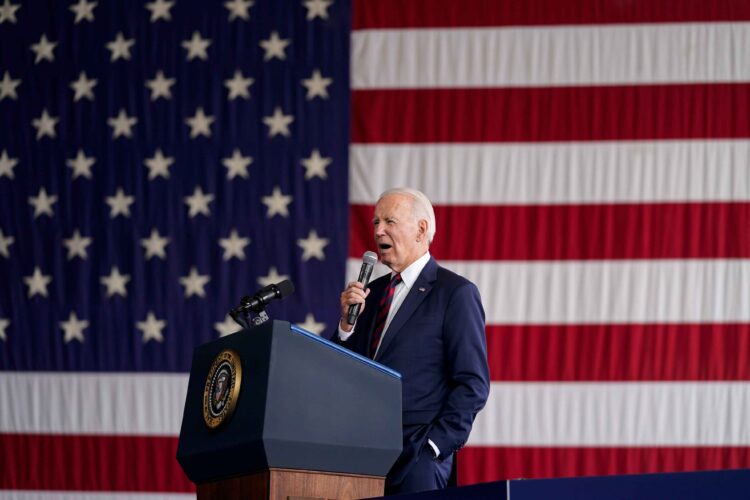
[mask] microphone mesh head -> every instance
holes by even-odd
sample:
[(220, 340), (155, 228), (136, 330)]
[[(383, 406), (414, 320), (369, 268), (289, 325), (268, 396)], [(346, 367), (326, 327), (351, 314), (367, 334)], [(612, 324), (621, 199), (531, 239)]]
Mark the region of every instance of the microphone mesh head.
[(364, 253), (363, 258), (363, 262), (367, 264), (374, 265), (377, 263), (377, 256), (374, 252), (370, 251), (368, 251)]
[(280, 298), (284, 298), (294, 292), (295, 288), (293, 284), (290, 280), (284, 280), (276, 284), (280, 294)]

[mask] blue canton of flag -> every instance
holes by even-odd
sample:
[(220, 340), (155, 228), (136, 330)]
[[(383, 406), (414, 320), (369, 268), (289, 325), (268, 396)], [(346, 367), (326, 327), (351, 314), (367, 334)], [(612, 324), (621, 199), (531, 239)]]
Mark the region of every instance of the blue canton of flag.
[(338, 299), (344, 280), (348, 238), (349, 45), (350, 4), (339, 0), (261, 1), (44, 1), (0, 0), (0, 401), (0, 490), (187, 492), (191, 491), (174, 458), (193, 347), (239, 329), (226, 314), (243, 296), (288, 277), (295, 283), (295, 294), (268, 307), (271, 318), (288, 320), (316, 333), (331, 332), (338, 320)]
[(6, 370), (188, 371), (193, 346), (236, 329), (225, 314), (241, 297), (266, 284), (290, 277), (297, 293), (268, 310), (272, 317), (298, 322), (317, 333), (337, 322), (337, 297), (343, 283), (347, 241), (348, 43), (349, 10), (344, 2), (157, 2), (49, 2), (8, 3), (0, 27), (0, 73), (2, 77), (0, 152), (0, 263), (4, 283), (0, 297), (0, 366)]

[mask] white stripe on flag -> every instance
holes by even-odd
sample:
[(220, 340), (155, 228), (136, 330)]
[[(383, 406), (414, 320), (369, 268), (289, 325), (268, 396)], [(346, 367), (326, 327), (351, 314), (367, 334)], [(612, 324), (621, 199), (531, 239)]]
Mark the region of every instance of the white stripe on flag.
[[(476, 284), (480, 290), (488, 324), (589, 324), (612, 323), (713, 323), (750, 321), (750, 260), (728, 259), (692, 260), (649, 260), (540, 262), (440, 261), (441, 265), (458, 273)], [(362, 261), (349, 258), (347, 266), (347, 281), (355, 280)], [(389, 270), (378, 264), (373, 276), (380, 276)]]
[(750, 140), (717, 140), (713, 141), (680, 141), (526, 144), (386, 145), (353, 145), (350, 149), (350, 201), (356, 204), (375, 204), (380, 193), (391, 187), (410, 186), (426, 192), (434, 204), (498, 204), (593, 203), (693, 201), (727, 201), (750, 200)]
[(477, 417), (468, 444), (477, 446), (750, 446), (750, 429), (747, 425), (747, 416), (750, 411), (750, 382), (594, 383), (557, 383), (492, 383), (489, 399), (485, 408)]
[(369, 30), (355, 31), (352, 36), (351, 83), (353, 89), (395, 88), (550, 86), (714, 82), (745, 82), (750, 80), (750, 67), (744, 58), (750, 51), (750, 23), (711, 23), (662, 24), (512, 28)]
[(188, 374), (76, 373), (2, 372), (0, 376), (0, 386), (5, 389), (0, 395), (0, 433), (44, 433), (67, 434), (149, 435), (175, 436), (179, 434), (188, 382)]

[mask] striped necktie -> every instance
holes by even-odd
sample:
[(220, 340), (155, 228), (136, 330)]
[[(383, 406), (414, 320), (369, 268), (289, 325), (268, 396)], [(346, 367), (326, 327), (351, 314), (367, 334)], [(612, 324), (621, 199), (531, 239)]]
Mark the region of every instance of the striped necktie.
[(403, 280), (398, 273), (393, 276), (380, 301), (374, 329), (371, 337), (370, 348), (370, 357), (374, 359), (383, 331), (397, 285)]

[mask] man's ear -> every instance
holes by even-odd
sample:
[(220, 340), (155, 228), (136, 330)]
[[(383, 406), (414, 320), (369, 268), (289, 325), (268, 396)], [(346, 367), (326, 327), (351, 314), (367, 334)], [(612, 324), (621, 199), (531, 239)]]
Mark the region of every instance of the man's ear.
[(418, 222), (418, 236), (417, 240), (420, 241), (423, 239), (426, 239), (427, 235), (427, 231), (428, 225), (427, 221), (424, 219), (420, 219)]

